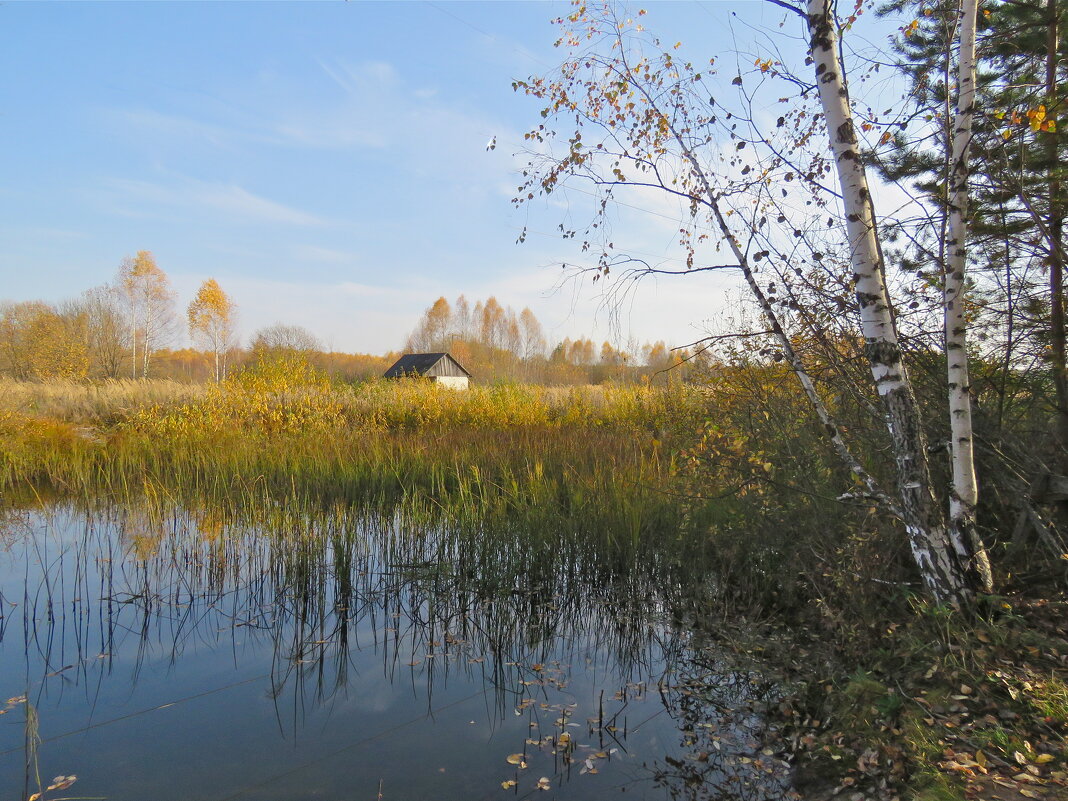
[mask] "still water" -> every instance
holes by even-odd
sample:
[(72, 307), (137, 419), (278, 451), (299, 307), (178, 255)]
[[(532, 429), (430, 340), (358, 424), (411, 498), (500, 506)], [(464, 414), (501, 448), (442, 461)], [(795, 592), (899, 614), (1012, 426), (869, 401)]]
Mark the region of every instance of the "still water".
[(759, 710), (775, 698), (775, 685), (705, 646), (678, 613), (679, 578), (648, 556), (627, 559), (565, 537), (518, 531), (452, 527), (432, 520), (335, 508), (314, 513), (266, 510), (260, 523), (159, 503), (88, 510), (68, 507), (6, 512), (0, 527), (0, 799), (108, 798), (117, 801), (230, 801), (234, 799), (566, 799), (789, 799), (789, 768)]

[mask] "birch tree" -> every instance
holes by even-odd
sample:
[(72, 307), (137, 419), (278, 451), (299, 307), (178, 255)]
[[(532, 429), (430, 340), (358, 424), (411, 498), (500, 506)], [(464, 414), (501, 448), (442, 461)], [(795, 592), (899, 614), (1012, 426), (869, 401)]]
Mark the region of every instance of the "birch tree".
[[(878, 240), (874, 208), (848, 98), (848, 89), (838, 41), (838, 25), (829, 0), (808, 0), (807, 23), (811, 38), (810, 53), (842, 196), (856, 295), (867, 356), (874, 382), (884, 407), (895, 454), (902, 517), (913, 555), (931, 592), (940, 600), (967, 601), (974, 589), (990, 590), (989, 566), (980, 542), (971, 539), (957, 526), (947, 526), (935, 495), (927, 458), (927, 443), (917, 410), (915, 395), (906, 372), (885, 279), (886, 270)], [(954, 478), (974, 482), (967, 375), (967, 357), (961, 291), (963, 287), (965, 250), (963, 235), (950, 246), (952, 268), (946, 271), (946, 299), (957, 307), (947, 306), (946, 323), (950, 376), (959, 383), (951, 389), (951, 422), (954, 432)], [(969, 54), (961, 58), (961, 71), (969, 71), (967, 106), (958, 115), (954, 143), (954, 220), (957, 234), (963, 233), (967, 188), (966, 147), (970, 131), (974, 85), (974, 5), (971, 16)], [(954, 487), (956, 522), (970, 516)], [(961, 486), (962, 491), (974, 502), (974, 490)]]
[[(544, 101), (543, 122), (526, 135), (534, 151), (516, 202), (525, 202), (577, 180), (588, 180), (601, 192), (595, 220), (584, 232), (583, 250), (597, 247), (605, 211), (622, 187), (658, 190), (678, 199), (687, 216), (679, 234), (686, 256), (684, 269), (666, 269), (629, 256), (601, 238), (595, 277), (622, 272), (624, 279), (654, 274), (686, 275), (709, 270), (738, 270), (765, 318), (766, 334), (792, 369), (834, 449), (860, 486), (852, 493), (874, 501), (902, 521), (916, 565), (930, 594), (938, 600), (967, 604), (976, 589), (986, 589), (981, 545), (949, 527), (932, 483), (926, 437), (904, 362), (879, 239), (874, 203), (867, 180), (839, 47), (839, 25), (828, 0), (810, 0), (804, 8), (775, 1), (802, 20), (810, 44), (807, 62), (814, 70), (807, 81), (773, 59), (756, 57), (753, 73), (758, 84), (780, 75), (800, 89), (772, 131), (763, 131), (752, 111), (753, 98), (740, 71), (733, 80), (742, 106), (729, 109), (703, 81), (715, 71), (715, 58), (703, 70), (678, 58), (653, 38), (641, 32), (641, 23), (619, 17), (613, 5), (592, 11), (581, 5), (567, 20), (559, 44), (570, 49), (558, 75), (515, 82), (515, 88)], [(894, 492), (888, 492), (853, 452), (799, 346), (799, 332), (826, 339), (823, 321), (840, 324), (842, 318), (855, 320), (883, 420), (893, 459)], [(700, 262), (700, 243), (711, 240), (728, 254), (707, 265)], [(813, 294), (813, 287), (828, 285), (853, 292), (852, 312), (840, 297)], [(817, 310), (800, 302), (806, 294), (820, 302), (839, 303), (839, 312)], [(574, 126), (562, 153), (557, 151), (557, 122)], [(819, 101), (813, 109), (805, 99), (814, 95)], [(830, 154), (816, 146), (821, 138)]]
[(976, 518), (978, 487), (975, 468), (967, 328), (965, 303), (969, 206), (970, 149), (975, 108), (977, 70), (976, 63), (976, 29), (978, 10), (978, 0), (961, 0), (960, 28), (957, 70), (957, 98), (950, 160), (948, 237), (943, 289), (944, 337), (947, 365), (952, 481), (950, 492), (949, 523), (953, 542), (963, 544), (963, 556), (967, 559), (971, 555), (980, 587), (988, 592), (993, 588), (990, 564), (978, 534)]
[(175, 294), (165, 273), (160, 269), (150, 251), (139, 251), (135, 257), (124, 259), (118, 271), (116, 285), (124, 300), (130, 335), (131, 359), (131, 376), (136, 378), (139, 372), (142, 377), (148, 377), (151, 354), (173, 336), (175, 325)]
[(226, 367), (225, 356), (234, 343), (236, 316), (236, 307), (230, 298), (221, 288), (215, 279), (209, 277), (201, 286), (187, 310), (187, 315), (190, 337), (213, 354), (214, 360), (214, 378), (217, 383), (225, 377)]

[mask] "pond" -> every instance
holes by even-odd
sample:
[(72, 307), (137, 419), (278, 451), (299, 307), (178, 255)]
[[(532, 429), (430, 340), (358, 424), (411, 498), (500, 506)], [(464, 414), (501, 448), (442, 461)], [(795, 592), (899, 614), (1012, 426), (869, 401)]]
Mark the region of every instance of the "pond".
[(646, 552), (628, 556), (567, 533), (549, 535), (506, 525), (460, 525), (425, 514), (337, 507), (296, 511), (281, 503), (259, 510), (253, 523), (236, 514), (156, 499), (142, 503), (62, 505), (5, 512), (0, 531), (0, 799), (108, 798), (117, 801), (230, 801), (234, 799), (557, 799), (793, 798), (783, 745), (760, 711), (776, 699), (777, 685), (709, 645), (686, 611), (703, 603), (701, 567)]

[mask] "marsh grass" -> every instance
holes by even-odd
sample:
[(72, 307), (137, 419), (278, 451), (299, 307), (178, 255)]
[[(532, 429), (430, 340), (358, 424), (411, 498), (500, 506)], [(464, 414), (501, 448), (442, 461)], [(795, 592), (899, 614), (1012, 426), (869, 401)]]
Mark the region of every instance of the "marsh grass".
[[(281, 360), (254, 365), (217, 385), (195, 388), (150, 382), (101, 387), (89, 404), (76, 386), (37, 385), (41, 401), (0, 406), (0, 489), (7, 503), (35, 505), (58, 499), (93, 508), (155, 496), (177, 505), (233, 509), (249, 518), (281, 502), (306, 509), (344, 504), (385, 513), (424, 514), (451, 526), (567, 530), (575, 538), (613, 545), (612, 561), (641, 558), (681, 562), (699, 557), (714, 581), (751, 613), (810, 610), (814, 598), (832, 611), (840, 596), (872, 597), (863, 584), (870, 572), (887, 579), (876, 525), (850, 540), (841, 534), (859, 521), (821, 485), (850, 486), (819, 454), (818, 434), (775, 375), (768, 378), (770, 396), (724, 389), (724, 380), (699, 387), (614, 386), (557, 388), (504, 384), (457, 392), (419, 381), (336, 384), (304, 362)], [(773, 438), (753, 422), (756, 413), (783, 429)], [(847, 560), (855, 575), (826, 568)], [(32, 391), (22, 386), (0, 399)], [(692, 614), (708, 613), (695, 601)]]
[(14, 416), (45, 419), (104, 430), (123, 425), (164, 433), (208, 432), (236, 424), (249, 429), (272, 432), (341, 427), (353, 430), (421, 430), (434, 427), (513, 428), (597, 426), (623, 430), (635, 428), (652, 433), (692, 429), (706, 411), (705, 399), (698, 388), (607, 385), (576, 387), (548, 387), (515, 384), (477, 385), (464, 392), (447, 391), (429, 382), (376, 380), (357, 384), (336, 383), (300, 359), (280, 359), (251, 366), (218, 385), (196, 385), (162, 380), (112, 381), (90, 384), (71, 382), (22, 382), (0, 379), (0, 418)]
[(29, 382), (0, 379), (0, 416), (16, 414), (90, 426), (108, 426), (122, 420), (133, 410), (148, 406), (169, 407), (192, 402), (204, 395), (204, 386), (165, 380), (113, 380), (96, 383), (65, 381)]
[(342, 501), (364, 505), (407, 503), (434, 505), (455, 519), (521, 517), (537, 509), (540, 516), (582, 514), (594, 525), (612, 528), (616, 537), (633, 539), (663, 515), (666, 505), (658, 494), (672, 466), (666, 441), (680, 438), (704, 412), (699, 393), (628, 387), (557, 391), (508, 384), (455, 393), (424, 382), (373, 382), (355, 387), (335, 385), (306, 364), (281, 361), (253, 367), (218, 385), (192, 390), (179, 385), (144, 382), (140, 396), (132, 382), (91, 390), (65, 385), (36, 385), (37, 394), (27, 401), (27, 387), (0, 394), (0, 486), (8, 498), (38, 494), (90, 499), (125, 500), (146, 493), (164, 493), (176, 499), (247, 504), (256, 509), (278, 497), (313, 497), (326, 506)]

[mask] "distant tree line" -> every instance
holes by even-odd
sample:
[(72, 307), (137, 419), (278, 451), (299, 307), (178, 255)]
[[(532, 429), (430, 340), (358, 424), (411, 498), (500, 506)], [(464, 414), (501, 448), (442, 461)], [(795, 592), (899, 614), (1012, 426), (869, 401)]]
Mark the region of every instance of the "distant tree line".
[[(180, 330), (176, 295), (167, 276), (149, 251), (142, 251), (122, 261), (113, 282), (87, 290), (77, 298), (54, 305), (42, 301), (0, 302), (0, 371), (18, 380), (139, 378), (170, 373), (167, 362), (174, 362), (172, 348)], [(210, 377), (219, 380), (225, 375), (228, 357), (235, 348), (236, 306), (214, 279), (205, 280), (187, 309), (188, 336), (210, 356)]]
[[(0, 374), (19, 380), (96, 380), (155, 377), (194, 382), (222, 380), (230, 370), (256, 360), (294, 353), (339, 380), (357, 381), (380, 376), (400, 354), (396, 352), (378, 355), (331, 352), (312, 333), (301, 327), (280, 322), (255, 331), (244, 349), (238, 341), (236, 304), (213, 277), (204, 281), (186, 308), (184, 322), (193, 348), (176, 347), (182, 330), (177, 297), (168, 277), (148, 250), (123, 259), (112, 282), (84, 291), (79, 297), (55, 304), (40, 301), (0, 302)], [(550, 343), (539, 320), (528, 307), (517, 312), (492, 297), (471, 303), (462, 295), (451, 305), (443, 296), (427, 308), (405, 343), (405, 351), (450, 353), (482, 382), (509, 381), (570, 385), (651, 380), (659, 384), (685, 380), (694, 370), (708, 367), (702, 354), (683, 349), (671, 351), (663, 341), (622, 346), (605, 341), (599, 344), (585, 337)]]
[(426, 309), (404, 346), (408, 352), (448, 352), (478, 378), (560, 385), (597, 384), (608, 382), (632, 382), (649, 380), (659, 383), (687, 380), (695, 371), (707, 370), (709, 363), (705, 353), (684, 348), (672, 350), (662, 341), (622, 346), (605, 341), (599, 345), (590, 338), (565, 339), (551, 346), (539, 320), (528, 307), (518, 312), (492, 297), (472, 303), (461, 294), (452, 305), (442, 296)]

